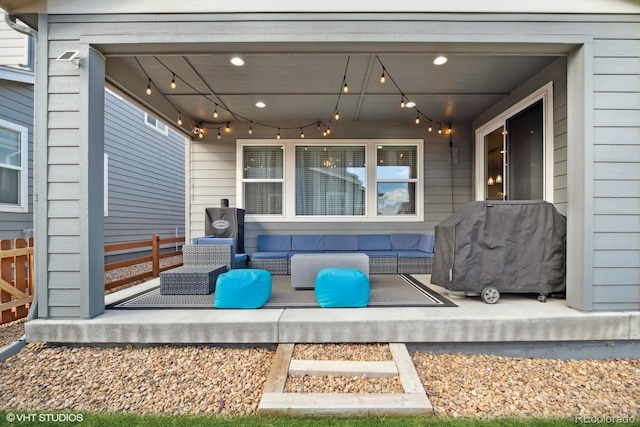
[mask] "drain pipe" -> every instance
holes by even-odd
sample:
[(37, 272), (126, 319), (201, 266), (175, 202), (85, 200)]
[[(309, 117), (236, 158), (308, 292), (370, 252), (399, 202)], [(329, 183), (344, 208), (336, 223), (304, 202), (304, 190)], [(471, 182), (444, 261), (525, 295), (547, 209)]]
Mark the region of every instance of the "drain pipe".
[[(23, 334), (18, 340), (0, 349), (0, 362), (3, 362), (5, 360), (21, 351), (26, 345), (26, 334)], [(38, 301), (37, 297), (34, 297), (29, 310), (26, 321), (28, 322), (37, 318), (37, 309)]]
[(16, 31), (29, 36), (36, 38), (38, 34), (37, 31), (27, 26), (21, 25), (17, 23), (17, 19), (14, 15), (10, 15), (9, 13), (5, 11), (4, 16), (5, 23), (11, 28)]

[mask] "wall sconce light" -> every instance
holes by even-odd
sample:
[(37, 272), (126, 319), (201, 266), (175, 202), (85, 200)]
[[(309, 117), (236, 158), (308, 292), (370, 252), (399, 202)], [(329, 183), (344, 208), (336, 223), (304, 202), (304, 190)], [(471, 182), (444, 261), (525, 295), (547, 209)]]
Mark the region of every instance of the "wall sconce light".
[(76, 50), (68, 50), (64, 52), (57, 58), (56, 57), (56, 61), (63, 62), (70, 62), (74, 64), (77, 70), (80, 66), (80, 56), (79, 58), (80, 51)]

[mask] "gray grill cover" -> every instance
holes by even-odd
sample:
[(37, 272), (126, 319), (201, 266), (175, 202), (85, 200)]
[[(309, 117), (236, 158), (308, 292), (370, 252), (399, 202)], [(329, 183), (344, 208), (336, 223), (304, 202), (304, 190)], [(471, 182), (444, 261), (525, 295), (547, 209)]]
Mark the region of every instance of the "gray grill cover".
[(510, 293), (535, 292), (545, 294), (565, 291), (566, 218), (558, 212), (552, 204), (542, 201), (480, 201), (470, 203), (435, 227), (436, 245), (431, 281), (450, 290), (476, 293), (488, 286), (494, 286), (501, 292)]

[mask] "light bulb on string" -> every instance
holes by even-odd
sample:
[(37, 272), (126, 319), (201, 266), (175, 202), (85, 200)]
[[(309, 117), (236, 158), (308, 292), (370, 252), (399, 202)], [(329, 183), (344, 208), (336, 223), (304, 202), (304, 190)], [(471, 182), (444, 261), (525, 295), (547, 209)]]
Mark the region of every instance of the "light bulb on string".
[(302, 127), (300, 130), (301, 134), (300, 132), (300, 138), (304, 139), (305, 137)]
[(327, 135), (329, 135), (331, 132), (330, 128), (328, 126), (326, 130)]
[(320, 122), (318, 122), (317, 125), (317, 129), (319, 132), (320, 128)]
[(198, 135), (199, 138), (202, 139), (204, 138), (204, 131), (205, 130), (201, 129)]
[(415, 124), (417, 125), (421, 122), (420, 121), (419, 113), (418, 113), (415, 120)]
[(441, 123), (438, 130), (438, 134), (442, 134), (442, 128)]
[(148, 85), (146, 89), (146, 93), (147, 95), (151, 95), (152, 91), (151, 84), (152, 82), (150, 78), (148, 81)]
[(386, 80), (385, 73), (383, 69), (383, 71), (380, 79), (380, 83), (384, 84)]
[(336, 121), (340, 119), (340, 115), (339, 115), (338, 111), (336, 111), (335, 116), (334, 116)]
[(433, 129), (431, 120), (430, 120), (428, 128), (427, 127), (428, 132), (432, 132)]
[(218, 127), (217, 139), (221, 139), (220, 127), (219, 129)]
[(249, 127), (248, 133), (251, 135), (253, 133), (252, 126), (252, 122), (250, 122)]
[(177, 123), (180, 127), (183, 123), (183, 122), (180, 116), (178, 116)]
[(400, 105), (401, 108), (405, 108), (406, 105), (404, 100), (404, 96), (403, 95)]
[(348, 93), (349, 89), (347, 84), (345, 80), (345, 82), (343, 88), (343, 92), (346, 93)]
[(280, 129), (281, 128), (278, 128), (278, 132), (276, 138), (277, 139), (279, 140), (280, 138), (281, 140)]
[(217, 103), (215, 107), (214, 106), (214, 111), (213, 116), (214, 118), (218, 118), (219, 116), (218, 112), (217, 111)]
[(231, 131), (230, 125), (228, 122), (225, 128), (225, 131), (228, 133), (232, 132)]
[(171, 89), (176, 89), (175, 74), (173, 74), (172, 79), (170, 85)]

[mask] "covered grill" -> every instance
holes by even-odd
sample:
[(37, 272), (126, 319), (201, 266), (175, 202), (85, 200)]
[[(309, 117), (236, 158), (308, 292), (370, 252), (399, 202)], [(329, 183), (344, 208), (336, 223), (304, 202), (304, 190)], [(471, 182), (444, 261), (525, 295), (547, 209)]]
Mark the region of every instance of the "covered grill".
[(566, 218), (558, 212), (552, 204), (542, 201), (528, 201), (479, 201), (468, 204), (435, 227), (436, 245), (431, 281), (452, 291), (461, 291), (467, 293), (479, 293), (486, 303), (496, 303), (501, 293), (540, 293), (540, 301), (545, 301), (547, 294), (565, 292)]

